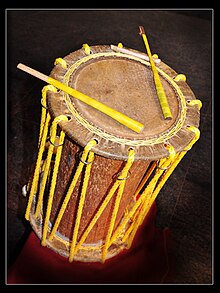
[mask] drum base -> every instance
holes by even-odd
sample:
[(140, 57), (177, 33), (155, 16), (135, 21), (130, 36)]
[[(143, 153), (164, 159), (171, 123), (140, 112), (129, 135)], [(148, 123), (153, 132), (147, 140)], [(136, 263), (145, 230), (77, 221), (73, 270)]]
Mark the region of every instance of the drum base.
[(172, 250), (173, 245), (172, 240), (172, 232), (168, 229), (161, 230), (155, 226), (156, 206), (154, 203), (148, 216), (147, 220), (138, 232), (130, 250), (123, 251), (117, 256), (110, 259), (103, 264), (97, 262), (89, 263), (75, 261), (69, 264), (68, 260), (52, 250), (46, 247), (41, 246), (38, 238), (33, 231), (26, 240), (24, 245), (18, 255), (13, 264), (8, 270), (7, 283), (10, 284), (156, 284), (173, 283), (173, 278), (175, 271), (175, 257)]
[[(86, 243), (82, 245), (82, 249), (79, 249), (74, 256), (74, 261), (87, 262), (102, 262), (102, 242), (96, 243)], [(64, 257), (69, 258), (70, 242), (67, 238), (62, 236), (59, 232), (55, 233), (53, 240), (50, 241), (47, 236), (46, 246), (54, 251)], [(34, 206), (32, 206), (32, 211), (30, 214), (30, 222), (33, 229), (39, 239), (42, 239), (43, 222), (41, 213), (36, 219), (34, 216)], [(109, 259), (119, 254), (122, 250), (126, 249), (127, 244), (117, 239), (109, 248), (105, 259)], [(50, 229), (48, 226), (48, 233), (50, 233)]]

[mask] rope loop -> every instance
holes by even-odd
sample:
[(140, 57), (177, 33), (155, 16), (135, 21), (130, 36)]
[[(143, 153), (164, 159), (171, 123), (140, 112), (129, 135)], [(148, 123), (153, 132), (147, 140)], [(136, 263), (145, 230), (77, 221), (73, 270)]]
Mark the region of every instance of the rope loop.
[(57, 88), (55, 86), (51, 85), (47, 85), (43, 87), (42, 91), (42, 95), (43, 101), (46, 97), (46, 94), (48, 90), (49, 90), (56, 93), (57, 92)]
[(123, 44), (120, 42), (120, 44), (119, 42), (117, 46), (120, 48), (123, 48)]
[(188, 125), (187, 130), (192, 131), (195, 135), (194, 140), (198, 140), (200, 136), (200, 131), (197, 127), (193, 126), (189, 126)]
[(55, 65), (60, 64), (65, 70), (67, 67), (67, 62), (62, 58), (56, 58), (54, 64)]
[(178, 74), (175, 78), (174, 76), (174, 81), (179, 82), (177, 81), (182, 81), (186, 82), (186, 76), (183, 74)]
[(60, 138), (61, 137), (57, 136), (56, 135), (55, 142), (53, 142), (52, 142), (50, 137), (49, 141), (51, 145), (52, 144), (54, 147), (58, 147), (63, 146), (64, 143), (61, 144), (57, 143), (56, 144), (56, 140), (60, 141), (59, 140)]
[(121, 177), (119, 176), (121, 176), (121, 172), (120, 171), (117, 175), (117, 180), (126, 180), (130, 177), (131, 173), (130, 171), (129, 171), (127, 176), (123, 178)]
[(200, 131), (197, 127), (188, 125), (186, 129), (189, 131), (192, 131), (195, 135), (193, 139), (192, 140), (183, 151), (184, 152), (186, 152), (191, 149), (194, 144), (200, 137)]
[(168, 143), (165, 143), (164, 145), (167, 150), (168, 150), (169, 154), (169, 159), (173, 160), (176, 154), (174, 147)]
[(193, 99), (195, 100), (187, 100), (187, 104), (190, 106), (192, 106), (197, 105), (199, 110), (202, 108), (202, 104), (201, 100), (197, 99)]
[(176, 155), (176, 153), (174, 147), (168, 143), (166, 143), (165, 142), (164, 147), (168, 150), (169, 154), (167, 158), (163, 158), (158, 161), (157, 162), (157, 169), (163, 171), (164, 171), (170, 168), (174, 159)]
[(87, 44), (83, 44), (82, 47), (84, 50), (86, 54), (86, 55), (90, 55), (91, 51), (90, 50), (90, 46)]

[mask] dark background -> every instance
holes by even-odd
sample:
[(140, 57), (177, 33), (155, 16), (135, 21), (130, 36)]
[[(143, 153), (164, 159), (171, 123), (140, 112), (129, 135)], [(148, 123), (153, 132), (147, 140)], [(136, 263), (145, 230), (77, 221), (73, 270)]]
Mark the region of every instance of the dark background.
[(212, 156), (212, 55), (213, 33), (213, 11), (209, 9), (204, 10), (146, 9), (120, 9), (42, 10), (7, 9), (5, 14), (6, 18), (6, 62), (7, 84), (6, 106), (7, 124), (7, 150), (6, 199), (7, 203), (6, 226), (6, 267), (13, 263), (30, 230), (29, 224), (24, 220), (24, 216), (27, 200), (21, 193), (22, 186), (27, 183), (31, 171), (31, 167), (36, 160), (39, 127), (41, 111), (41, 89), (46, 84), (20, 71), (16, 67), (19, 62), (23, 63), (48, 75), (53, 67), (54, 60), (80, 48), (85, 42), (90, 45), (103, 44), (117, 44), (121, 41), (125, 46), (145, 52), (145, 48), (142, 40), (138, 34), (138, 26), (143, 25), (150, 43), (152, 53), (157, 53), (162, 60), (179, 73), (184, 73), (187, 78), (187, 82), (195, 94), (202, 102), (200, 130), (201, 138), (186, 155), (161, 191), (157, 199), (157, 226), (162, 228), (168, 227), (172, 230), (174, 251), (176, 259), (176, 269), (174, 279), (174, 284), (209, 284), (213, 282), (213, 241)]

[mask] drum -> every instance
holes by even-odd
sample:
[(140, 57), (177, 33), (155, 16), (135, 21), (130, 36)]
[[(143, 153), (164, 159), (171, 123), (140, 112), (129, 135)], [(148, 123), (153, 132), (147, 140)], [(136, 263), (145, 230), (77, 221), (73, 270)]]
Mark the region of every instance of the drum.
[[(158, 72), (171, 109), (172, 120), (165, 120), (162, 114), (155, 87), (150, 63), (139, 55), (114, 52), (109, 45), (91, 46), (87, 45), (63, 58), (57, 58), (50, 76), (59, 81), (142, 123), (145, 127), (139, 134), (94, 108), (50, 85), (44, 87), (42, 91), (42, 112), (37, 159), (34, 173), (28, 184), (29, 197), (25, 216), (30, 222), (35, 232), (40, 239), (43, 246), (47, 246), (71, 261), (102, 262), (119, 254), (122, 250), (130, 248), (137, 231), (147, 215), (160, 190), (182, 158), (199, 137), (199, 126), (201, 102), (197, 99), (188, 85), (184, 74), (179, 74), (159, 59), (155, 59)], [(139, 52), (130, 49), (134, 54)]]

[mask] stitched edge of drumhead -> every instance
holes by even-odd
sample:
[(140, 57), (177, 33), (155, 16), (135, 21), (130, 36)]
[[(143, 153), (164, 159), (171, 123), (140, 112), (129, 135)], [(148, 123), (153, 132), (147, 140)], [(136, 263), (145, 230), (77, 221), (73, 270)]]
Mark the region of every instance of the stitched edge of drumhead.
[[(161, 61), (159, 65), (157, 65), (159, 73), (163, 75), (168, 81), (179, 93), (177, 94), (182, 95), (181, 109), (184, 111), (182, 119), (182, 124), (173, 135), (165, 135), (161, 141), (155, 140), (155, 143), (149, 143), (149, 138), (146, 142), (135, 140), (128, 140), (122, 139), (112, 140), (111, 135), (102, 137), (98, 132), (88, 130), (83, 124), (74, 117), (65, 104), (65, 93), (61, 92), (56, 93), (48, 92), (48, 105), (53, 117), (62, 114), (66, 114), (73, 118), (67, 122), (60, 122), (60, 125), (68, 136), (83, 147), (87, 144), (89, 140), (94, 139), (98, 140), (98, 145), (92, 149), (97, 154), (114, 159), (127, 160), (128, 151), (131, 147), (135, 149), (135, 159), (148, 160), (155, 160), (169, 155), (163, 143), (168, 142), (172, 144), (177, 152), (180, 151), (192, 140), (193, 136), (187, 129), (187, 125), (199, 126), (199, 122), (200, 114), (197, 107), (188, 107), (184, 100), (196, 99), (192, 91), (185, 81), (181, 81), (177, 82), (173, 80), (177, 73), (167, 65)], [(53, 69), (50, 76), (55, 78), (63, 82), (65, 76), (67, 71), (78, 62), (84, 58), (90, 60), (83, 49), (81, 49), (69, 54), (64, 59), (69, 64), (69, 68), (64, 69), (58, 64)], [(98, 58), (95, 56), (100, 56), (103, 52), (108, 54), (113, 53), (109, 46), (92, 46), (91, 51), (94, 55), (89, 58)], [(121, 58), (129, 58), (122, 53), (115, 55)], [(54, 108), (55, 100), (58, 105)], [(139, 61), (143, 63), (143, 59)]]

